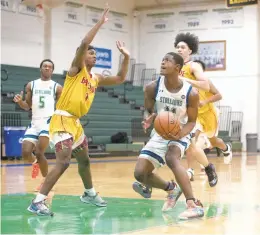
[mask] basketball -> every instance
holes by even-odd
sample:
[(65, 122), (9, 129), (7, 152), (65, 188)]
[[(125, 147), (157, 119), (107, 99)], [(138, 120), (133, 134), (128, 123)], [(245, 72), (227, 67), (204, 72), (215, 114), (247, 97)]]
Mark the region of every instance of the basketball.
[[(154, 127), (157, 133), (161, 136), (167, 136), (170, 134), (174, 136), (178, 133), (181, 127), (180, 124), (179, 120), (175, 117), (177, 116), (171, 112), (165, 111), (161, 112), (156, 116), (154, 123)], [(170, 137), (169, 138), (170, 140)]]

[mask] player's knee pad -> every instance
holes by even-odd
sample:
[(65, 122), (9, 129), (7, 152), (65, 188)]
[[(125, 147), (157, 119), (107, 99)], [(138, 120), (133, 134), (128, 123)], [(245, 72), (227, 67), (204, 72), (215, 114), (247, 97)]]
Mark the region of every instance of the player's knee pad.
[(68, 138), (70, 139), (63, 140), (57, 143), (56, 142), (55, 149), (56, 153), (60, 152), (61, 151), (66, 149), (71, 150), (72, 148), (73, 142), (73, 138)]

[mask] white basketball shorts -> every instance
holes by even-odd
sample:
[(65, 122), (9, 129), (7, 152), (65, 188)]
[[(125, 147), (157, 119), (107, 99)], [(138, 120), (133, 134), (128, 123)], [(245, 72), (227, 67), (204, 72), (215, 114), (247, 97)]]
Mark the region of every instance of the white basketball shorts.
[(192, 134), (193, 133), (191, 133), (184, 137), (179, 140), (175, 141), (170, 140), (166, 140), (153, 130), (151, 134), (151, 138), (141, 151), (139, 157), (140, 158), (148, 159), (154, 166), (156, 168), (162, 167), (165, 163), (165, 156), (168, 150), (168, 146), (174, 145), (178, 147), (181, 151), (181, 156), (182, 158), (185, 152), (188, 148), (191, 142)]
[(52, 117), (47, 117), (45, 118), (35, 119), (31, 121), (31, 123), (28, 127), (26, 131), (24, 136), (23, 141), (28, 141), (34, 143), (32, 144), (36, 144), (37, 143), (40, 136), (44, 136), (49, 138), (49, 125), (51, 118)]

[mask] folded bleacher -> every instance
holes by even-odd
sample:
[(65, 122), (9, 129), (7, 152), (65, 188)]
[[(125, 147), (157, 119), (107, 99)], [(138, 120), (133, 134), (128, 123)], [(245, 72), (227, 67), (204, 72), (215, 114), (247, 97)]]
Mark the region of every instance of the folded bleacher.
[[(137, 152), (142, 148), (143, 142), (148, 139), (148, 135), (143, 134), (140, 123), (142, 119), (142, 111), (144, 103), (144, 98), (143, 87), (148, 83), (158, 78), (155, 69), (146, 69), (145, 64), (136, 64), (134, 59), (131, 59), (129, 72), (125, 83), (118, 86), (111, 86), (99, 88), (92, 106), (88, 114), (80, 119), (86, 134), (89, 137), (90, 149), (93, 153), (99, 154), (104, 153), (108, 154), (117, 152), (121, 154), (132, 151)], [(19, 126), (27, 126), (31, 122), (29, 113), (22, 110), (12, 100), (15, 94), (19, 93), (24, 90), (27, 83), (35, 79), (39, 78), (40, 74), (39, 68), (28, 67), (2, 64), (1, 69), (2, 80), (1, 87), (1, 108), (2, 112), (1, 116), (2, 126), (14, 125)], [(230, 106), (219, 106), (220, 112), (220, 128), (219, 135), (227, 142), (232, 142), (236, 150), (242, 150), (242, 145), (240, 140), (241, 136), (242, 120), (243, 114), (239, 112), (233, 112)], [(128, 136), (128, 142), (119, 144), (111, 143), (111, 136), (118, 132), (126, 132)], [(62, 74), (53, 74), (52, 79), (57, 82), (63, 85), (65, 76), (65, 72)], [(53, 149), (48, 149), (48, 153), (53, 153)]]

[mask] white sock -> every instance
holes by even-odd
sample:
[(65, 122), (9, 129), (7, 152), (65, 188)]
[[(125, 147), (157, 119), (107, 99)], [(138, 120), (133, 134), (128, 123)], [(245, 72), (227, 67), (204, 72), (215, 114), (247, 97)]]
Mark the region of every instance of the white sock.
[(96, 194), (96, 192), (94, 188), (90, 188), (92, 189), (85, 189), (85, 192), (90, 196), (95, 196)]
[(35, 199), (34, 200), (35, 203), (43, 201), (47, 196), (42, 194), (38, 193)]

